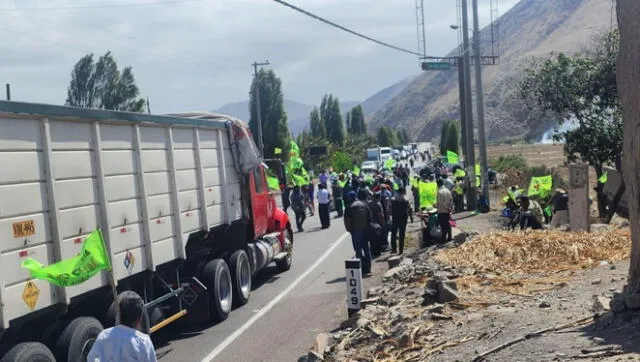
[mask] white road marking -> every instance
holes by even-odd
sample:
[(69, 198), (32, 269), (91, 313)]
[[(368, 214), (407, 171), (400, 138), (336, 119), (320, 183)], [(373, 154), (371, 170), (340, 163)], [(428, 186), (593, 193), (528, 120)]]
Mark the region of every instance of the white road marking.
[(306, 271), (297, 278), (284, 290), (255, 314), (244, 324), (228, 337), (204, 358), (200, 362), (210, 362), (227, 347), (232, 343), (243, 333), (247, 330), (259, 319), (263, 316), (279, 302), (283, 298), (294, 289), (297, 285), (320, 265), (333, 251), (338, 246), (348, 237), (349, 233), (345, 233), (322, 254)]

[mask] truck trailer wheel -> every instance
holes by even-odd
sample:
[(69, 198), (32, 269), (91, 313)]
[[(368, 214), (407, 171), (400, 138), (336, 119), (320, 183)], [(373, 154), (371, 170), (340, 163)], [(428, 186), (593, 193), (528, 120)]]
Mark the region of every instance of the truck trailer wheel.
[(96, 319), (92, 317), (78, 317), (71, 322), (63, 331), (56, 344), (56, 353), (57, 361), (64, 362), (86, 361), (88, 355), (98, 335), (103, 329), (102, 324)]
[(8, 353), (3, 356), (0, 362), (57, 362), (53, 354), (44, 344), (37, 342), (28, 342), (24, 343), (21, 343), (10, 349)]
[(209, 312), (213, 321), (220, 322), (227, 319), (232, 307), (233, 298), (231, 274), (227, 265), (223, 259), (215, 259), (208, 262), (202, 270), (202, 280), (206, 287), (209, 294)]
[(285, 232), (285, 250), (287, 253), (287, 257), (281, 260), (276, 262), (277, 267), (280, 272), (288, 271), (291, 267), (292, 263), (293, 243), (293, 232), (290, 225), (287, 225), (287, 228)]
[(251, 268), (247, 254), (244, 250), (238, 250), (233, 253), (229, 259), (229, 266), (231, 274), (231, 278), (233, 287), (233, 302), (234, 306), (240, 306), (244, 305), (248, 302), (251, 291), (251, 277), (252, 275)]

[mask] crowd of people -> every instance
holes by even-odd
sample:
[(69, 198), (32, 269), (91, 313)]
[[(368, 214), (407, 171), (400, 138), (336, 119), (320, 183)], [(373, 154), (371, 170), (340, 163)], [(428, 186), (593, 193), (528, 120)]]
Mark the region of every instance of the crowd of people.
[[(431, 226), (441, 229), (443, 241), (451, 240), (451, 213), (456, 205), (460, 207), (458, 198), (453, 193), (459, 183), (449, 179), (445, 173), (439, 173), (437, 181), (438, 188), (436, 204), (425, 207), (420, 207), (418, 190), (411, 178), (410, 162), (399, 164), (391, 170), (382, 170), (374, 175), (361, 175), (350, 171), (338, 174), (330, 170), (319, 172), (317, 188), (311, 180), (308, 185), (290, 187), (283, 190), (283, 207), (286, 212), (290, 207), (295, 215), (295, 223), (298, 232), (303, 232), (305, 220), (316, 214), (316, 201), (321, 230), (331, 227), (331, 212), (336, 212), (335, 218), (343, 218), (344, 224), (352, 239), (352, 243), (356, 257), (362, 261), (363, 276), (371, 274), (371, 261), (386, 252), (401, 254), (405, 251), (405, 240), (407, 224), (414, 221), (414, 210), (420, 210), (426, 215), (433, 216), (434, 221)], [(416, 202), (413, 206), (407, 197), (407, 189), (412, 190), (413, 198)], [(418, 181), (422, 176), (416, 176)], [(431, 174), (431, 179), (436, 176)], [(427, 232), (432, 228), (428, 227)]]

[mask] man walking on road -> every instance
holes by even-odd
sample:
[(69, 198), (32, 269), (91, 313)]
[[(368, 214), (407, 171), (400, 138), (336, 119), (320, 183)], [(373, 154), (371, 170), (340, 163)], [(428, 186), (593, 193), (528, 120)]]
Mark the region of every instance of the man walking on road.
[(358, 200), (356, 200), (356, 193), (352, 191), (347, 195), (352, 202), (346, 210), (344, 216), (344, 222), (346, 230), (351, 233), (353, 247), (357, 258), (361, 259), (363, 275), (371, 275), (371, 255), (367, 239), (367, 229), (372, 219), (369, 208), (366, 203), (367, 193), (363, 189), (358, 195)]
[(443, 241), (452, 241), (452, 231), (450, 223), (451, 216), (451, 212), (453, 208), (453, 198), (451, 192), (444, 186), (444, 182), (442, 179), (438, 179), (437, 182), (438, 189), (437, 196), (437, 210), (439, 223), (442, 231)]
[(305, 201), (305, 197), (301, 190), (300, 186), (295, 186), (292, 193), (291, 198), (291, 206), (295, 214), (296, 224), (298, 232), (303, 232), (303, 223), (306, 218)]
[[(405, 198), (406, 192), (406, 188), (400, 188), (397, 193), (397, 195), (392, 201), (392, 215), (391, 238), (392, 253), (396, 253), (397, 250), (401, 255), (404, 249), (405, 233), (408, 220), (410, 218), (413, 224), (413, 216), (411, 207), (409, 203)], [(399, 236), (399, 250), (396, 246), (396, 241)]]
[(338, 218), (343, 217), (343, 192), (342, 188), (338, 182), (342, 182), (338, 180), (334, 180), (332, 183), (332, 196), (334, 200), (334, 203)]
[(318, 210), (322, 229), (326, 229), (330, 227), (330, 209), (329, 205), (331, 201), (331, 197), (327, 189), (327, 185), (322, 183), (318, 185), (319, 189), (317, 196), (318, 200)]

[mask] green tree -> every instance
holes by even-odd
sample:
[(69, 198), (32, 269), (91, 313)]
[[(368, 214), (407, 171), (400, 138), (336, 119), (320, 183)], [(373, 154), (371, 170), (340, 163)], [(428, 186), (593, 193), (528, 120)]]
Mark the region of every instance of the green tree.
[(275, 74), (272, 70), (267, 70), (261, 69), (251, 83), (249, 111), (250, 109), (250, 119), (249, 123), (253, 136), (258, 136), (256, 105), (255, 98), (257, 84), (259, 84), (260, 100), (260, 107), (262, 127), (263, 142), (264, 146), (263, 155), (266, 158), (280, 157), (285, 159), (289, 158), (285, 151), (279, 155), (275, 155), (274, 151), (276, 147), (284, 150), (288, 148), (290, 133), (288, 128), (287, 117), (283, 104), (283, 97), (281, 80)]
[(337, 151), (332, 154), (331, 159), (331, 164), (334, 171), (339, 172), (344, 172), (352, 168), (353, 162), (350, 156), (346, 153), (341, 151)]
[[(598, 178), (603, 174), (603, 166), (608, 163), (613, 164), (617, 155), (621, 153), (623, 136), (620, 104), (618, 99), (616, 81), (616, 61), (618, 52), (619, 34), (616, 30), (600, 38), (592, 49), (584, 54), (569, 56), (561, 53), (538, 63), (534, 68), (526, 70), (526, 75), (520, 86), (520, 96), (534, 107), (539, 107), (555, 116), (561, 122), (568, 120), (575, 120), (577, 127), (573, 130), (555, 134), (556, 140), (565, 140), (564, 151), (568, 160), (573, 162), (579, 159), (587, 162), (594, 167)], [(597, 189), (598, 210), (601, 217), (605, 217), (607, 213), (605, 197), (602, 184), (598, 182)]]
[(447, 144), (447, 150), (454, 152), (458, 154), (461, 152), (459, 152), (460, 146), (459, 148), (460, 134), (460, 126), (458, 122), (453, 120), (449, 122), (449, 127), (447, 135), (446, 146)]
[(345, 126), (348, 134), (352, 134), (352, 130), (351, 115), (351, 111), (348, 111), (345, 116)]
[(407, 128), (403, 128), (399, 130), (398, 129), (397, 136), (398, 142), (402, 145), (407, 145), (410, 141), (411, 139), (406, 129)]
[(95, 62), (93, 54), (87, 54), (76, 63), (71, 74), (71, 80), (67, 92), (66, 105), (87, 108), (92, 108), (134, 112), (144, 112), (146, 103), (144, 99), (138, 98), (139, 90), (135, 82), (131, 67), (126, 67), (120, 71), (115, 60), (109, 51)]
[(360, 135), (366, 133), (366, 126), (364, 114), (363, 110), (361, 105), (356, 105), (358, 106), (353, 107), (349, 113), (350, 119), (349, 125), (347, 128), (350, 134)]
[(339, 100), (331, 95), (325, 95), (321, 103), (320, 110), (321, 117), (324, 121), (326, 130), (326, 136), (329, 141), (338, 145), (342, 145), (344, 143), (345, 135), (344, 123), (340, 109)]
[(441, 132), (439, 148), (441, 156), (442, 155), (446, 155), (448, 139), (448, 135), (450, 131), (450, 126), (451, 124), (449, 120), (445, 120), (447, 121), (444, 121), (441, 128)]
[(312, 110), (310, 117), (310, 130), (312, 136), (321, 139), (325, 139), (327, 135), (324, 120), (321, 115), (317, 107)]
[(389, 128), (385, 126), (383, 126), (378, 129), (377, 133), (377, 137), (378, 145), (381, 147), (391, 147), (395, 145), (395, 136), (393, 131)]

